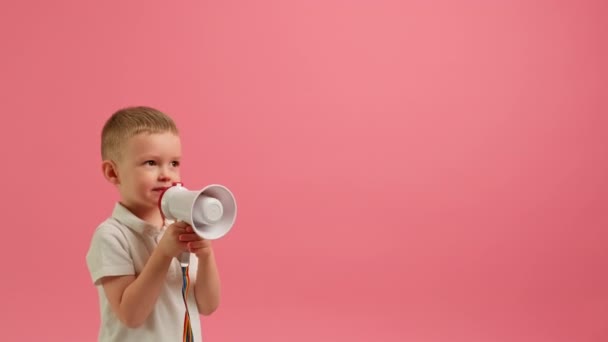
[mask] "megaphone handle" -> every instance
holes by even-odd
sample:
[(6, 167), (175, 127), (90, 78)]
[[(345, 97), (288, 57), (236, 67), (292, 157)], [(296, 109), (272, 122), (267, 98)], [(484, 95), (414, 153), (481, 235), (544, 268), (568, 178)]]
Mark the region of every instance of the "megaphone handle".
[[(190, 257), (190, 253), (188, 252), (183, 252), (178, 258), (179, 261), (182, 267), (188, 267), (189, 265)], [(176, 222), (179, 222), (181, 220), (176, 220)]]
[(190, 257), (190, 253), (188, 252), (184, 252), (179, 256), (179, 260), (182, 267), (186, 267), (189, 265)]

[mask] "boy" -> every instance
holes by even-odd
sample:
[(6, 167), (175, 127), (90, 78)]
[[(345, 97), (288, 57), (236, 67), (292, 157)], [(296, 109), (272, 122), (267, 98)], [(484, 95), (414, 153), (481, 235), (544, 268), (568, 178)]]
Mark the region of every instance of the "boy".
[[(180, 180), (180, 167), (181, 147), (178, 129), (170, 117), (154, 108), (144, 107), (129, 107), (116, 112), (106, 122), (102, 131), (102, 169), (104, 177), (119, 190), (120, 201), (115, 204), (111, 217), (100, 224), (94, 232), (86, 260), (93, 281), (98, 291), (101, 317), (99, 341), (157, 341), (162, 342), (185, 341), (202, 341), (199, 314), (210, 315), (218, 308), (220, 293), (220, 281), (212, 247), (210, 241), (199, 238), (188, 224), (164, 222), (158, 206), (159, 198), (163, 190)], [(191, 252), (189, 269), (182, 268), (177, 257), (184, 252)], [(182, 297), (182, 288), (186, 294), (187, 300)]]

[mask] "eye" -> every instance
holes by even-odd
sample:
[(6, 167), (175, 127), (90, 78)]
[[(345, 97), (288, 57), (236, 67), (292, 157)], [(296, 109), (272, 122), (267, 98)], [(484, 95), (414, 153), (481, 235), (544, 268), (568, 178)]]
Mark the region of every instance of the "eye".
[(178, 161), (174, 161), (171, 163), (173, 167), (178, 167), (180, 166), (180, 162)]
[(144, 164), (150, 166), (155, 166), (156, 164), (156, 162), (152, 160), (147, 160), (149, 161), (145, 161)]

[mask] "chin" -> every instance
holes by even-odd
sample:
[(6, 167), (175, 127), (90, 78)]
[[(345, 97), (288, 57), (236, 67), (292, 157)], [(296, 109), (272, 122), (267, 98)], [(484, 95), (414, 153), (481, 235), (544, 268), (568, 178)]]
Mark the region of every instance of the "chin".
[(153, 199), (157, 199), (161, 196), (162, 192), (163, 191), (159, 191), (151, 190), (150, 193), (150, 197), (155, 198)]
[(158, 207), (159, 203), (158, 204), (160, 196), (158, 195), (152, 195), (147, 199), (146, 204), (148, 204), (150, 206), (154, 206)]

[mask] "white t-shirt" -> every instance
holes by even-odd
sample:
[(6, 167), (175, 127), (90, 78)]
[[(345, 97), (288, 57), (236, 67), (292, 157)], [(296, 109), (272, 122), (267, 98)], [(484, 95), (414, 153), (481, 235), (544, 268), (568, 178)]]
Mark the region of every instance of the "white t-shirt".
[[(183, 279), (181, 266), (177, 257), (172, 261), (166, 279), (154, 308), (144, 324), (136, 328), (130, 328), (123, 324), (112, 310), (100, 281), (103, 276), (139, 275), (161, 237), (164, 231), (140, 219), (119, 203), (117, 203), (110, 218), (101, 223), (94, 232), (86, 260), (93, 282), (98, 290), (101, 318), (99, 342), (129, 341), (142, 342), (165, 342), (182, 341), (185, 310), (182, 294)], [(196, 280), (198, 261), (196, 257), (191, 256), (189, 270), (190, 286), (188, 292), (187, 302), (194, 339), (193, 341), (202, 341), (200, 320), (195, 298), (193, 285)]]

